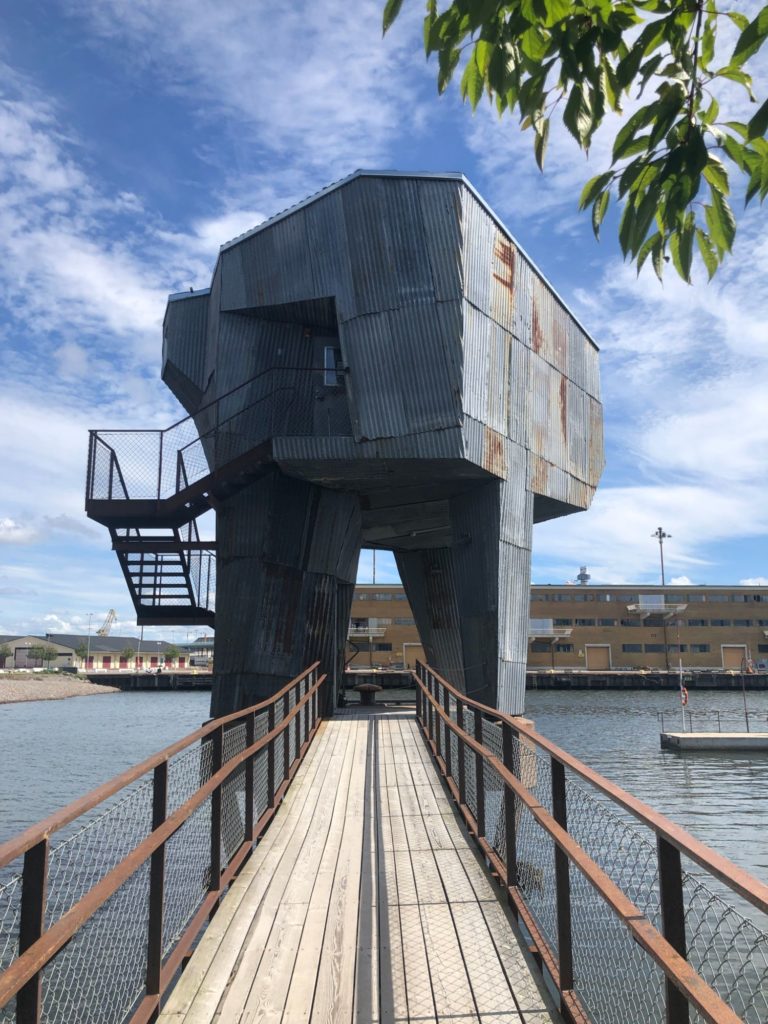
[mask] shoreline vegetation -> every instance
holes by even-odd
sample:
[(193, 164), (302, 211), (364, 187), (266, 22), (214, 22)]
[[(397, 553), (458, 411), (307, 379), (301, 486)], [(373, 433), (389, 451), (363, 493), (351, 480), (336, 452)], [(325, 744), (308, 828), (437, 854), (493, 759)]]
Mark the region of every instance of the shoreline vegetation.
[(73, 697), (115, 693), (120, 692), (119, 688), (93, 683), (87, 680), (66, 674), (52, 673), (11, 673), (0, 675), (0, 705), (12, 703), (64, 699)]

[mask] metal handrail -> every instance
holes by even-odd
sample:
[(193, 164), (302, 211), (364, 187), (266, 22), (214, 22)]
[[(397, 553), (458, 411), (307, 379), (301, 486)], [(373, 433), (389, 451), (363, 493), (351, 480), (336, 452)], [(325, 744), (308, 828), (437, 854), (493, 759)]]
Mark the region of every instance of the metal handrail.
[[(762, 912), (768, 914), (768, 886), (688, 834), (684, 830), (555, 745), (519, 719), (468, 698), (429, 667), (419, 662), (414, 677), (417, 684), (417, 714), (428, 744), (470, 830), (506, 890), (510, 904), (531, 934), (536, 951), (560, 992), (562, 1009), (574, 1020), (590, 1020), (574, 987), (570, 892), (568, 864), (577, 868), (666, 976), (667, 1021), (688, 1021), (688, 1005), (694, 1006), (711, 1024), (734, 1024), (741, 1019), (686, 960), (683, 879), (680, 855), (685, 855)], [(662, 933), (568, 833), (566, 767), (655, 832), (657, 844)], [(516, 818), (522, 805), (554, 844), (557, 929), (557, 955), (543, 934), (527, 905), (519, 883), (516, 846)], [(521, 780), (513, 749), (519, 742), (549, 754), (552, 778), (552, 814), (544, 807)], [(502, 784), (506, 851), (503, 858), (486, 836), (484, 764), (491, 768)], [(483, 720), (501, 726), (503, 753), (501, 758), (483, 742)], [(475, 767), (475, 812), (468, 806), (466, 772), (468, 751)], [(463, 728), (466, 708), (474, 712), (474, 736)], [(448, 733), (456, 737), (458, 765), (454, 765)], [(455, 702), (455, 721), (451, 714), (451, 701)]]
[[(317, 662), (265, 701), (212, 721), (33, 826), (0, 846), (0, 869), (23, 855), (19, 954), (0, 976), (0, 1010), (15, 996), (17, 1024), (39, 1024), (42, 1008), (41, 982), (44, 969), (100, 909), (145, 864), (150, 861), (146, 993), (130, 1019), (136, 1023), (153, 1019), (164, 993), (230, 881), (236, 876), (278, 807), (321, 722), (321, 691), (327, 676), (319, 675)], [(152, 773), (152, 828), (118, 863), (84, 893), (57, 921), (46, 928), (45, 913), (48, 883), (48, 859), (51, 836), (144, 777)], [(210, 799), (211, 803), (210, 828), (210, 889), (169, 956), (163, 949), (164, 868), (166, 845), (192, 815)], [(211, 743), (211, 773), (179, 807), (167, 815), (169, 764), (175, 754)], [(245, 817), (242, 842), (222, 865), (222, 787), (244, 765)], [(256, 756), (264, 750), (267, 757), (267, 807), (254, 822), (254, 773)], [(228, 757), (223, 756), (226, 731), (239, 724), (245, 727), (244, 749)], [(267, 712), (267, 732), (255, 739), (256, 718)], [(283, 735), (282, 767), (276, 764), (276, 740)], [(289, 760), (289, 729), (295, 729), (294, 759)], [(276, 708), (281, 707), (282, 719), (276, 723)]]

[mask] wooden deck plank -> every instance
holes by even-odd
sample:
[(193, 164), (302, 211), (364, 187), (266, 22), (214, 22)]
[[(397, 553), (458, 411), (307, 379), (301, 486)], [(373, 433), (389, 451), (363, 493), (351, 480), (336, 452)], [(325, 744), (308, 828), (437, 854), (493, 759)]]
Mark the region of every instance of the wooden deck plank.
[(548, 1024), (558, 1020), (548, 997), (531, 976), (530, 958), (469, 836), (431, 759), (412, 712), (348, 709), (323, 725), (269, 830), (231, 888), (160, 1017), (161, 1024), (252, 1024), (277, 1021), (287, 1024)]
[(359, 910), (353, 1024), (380, 1024), (378, 915), (378, 870), (377, 817), (381, 813), (380, 794), (387, 791), (378, 791), (375, 767), (376, 733), (375, 723), (369, 729), (366, 759), (366, 799), (364, 817), (363, 849), (359, 901)]
[[(312, 1024), (329, 1024), (351, 1020), (353, 1004), (357, 941), (358, 903), (359, 896), (364, 826), (363, 804), (365, 789), (365, 761), (368, 739), (368, 723), (362, 719), (357, 725), (357, 734), (346, 811), (343, 821), (335, 872), (330, 890), (322, 890), (318, 900), (324, 899), (326, 903), (326, 918), (319, 959), (317, 978), (311, 1015)], [(287, 1003), (285, 1021), (295, 1021), (294, 1015), (289, 1017)], [(304, 962), (314, 963), (313, 957)]]
[[(229, 944), (228, 955), (220, 958), (216, 971), (211, 973), (190, 1011), (188, 1024), (205, 1024), (213, 999), (218, 996), (213, 1020), (236, 1021), (244, 1010), (250, 991), (252, 979), (258, 970), (280, 907), (292, 882), (297, 863), (306, 840), (312, 818), (305, 812), (300, 823), (281, 850), (280, 858), (269, 879), (264, 866), (259, 873), (264, 879), (262, 898), (243, 904), (224, 941)], [(325, 771), (317, 779), (310, 792), (309, 807), (313, 814), (322, 793), (328, 791), (328, 781), (336, 779), (343, 771), (344, 764), (349, 756), (349, 737), (339, 737)], [(233, 950), (236, 954), (232, 962)]]
[[(195, 955), (172, 992), (161, 1017), (170, 1021), (175, 1014), (186, 1015), (211, 969), (220, 950), (227, 957), (227, 951), (221, 948), (233, 919), (244, 902), (249, 904), (260, 900), (281, 855), (281, 843), (285, 843), (299, 825), (307, 802), (312, 796), (312, 786), (325, 774), (338, 737), (329, 742), (324, 724), (319, 731), (301, 769), (287, 793), (279, 812), (237, 879), (232, 884), (226, 898), (199, 943)], [(238, 946), (234, 946), (231, 954), (236, 955)]]
[[(238, 1020), (248, 1005), (254, 980), (261, 970), (262, 960), (271, 956), (273, 947), (282, 939), (295, 941), (294, 960), (302, 938), (309, 900), (312, 893), (317, 872), (317, 847), (327, 836), (328, 819), (339, 794), (343, 793), (343, 783), (348, 774), (353, 756), (354, 738), (347, 735), (344, 745), (344, 757), (340, 764), (338, 754), (331, 759), (327, 773), (318, 782), (316, 802), (311, 807), (311, 816), (305, 815), (305, 833), (294, 835), (287, 847), (262, 901), (256, 910), (239, 958), (217, 1010), (217, 1017), (226, 1022)], [(282, 906), (291, 903), (297, 905), (302, 927), (285, 935), (273, 934)], [(304, 897), (297, 901), (295, 894)]]

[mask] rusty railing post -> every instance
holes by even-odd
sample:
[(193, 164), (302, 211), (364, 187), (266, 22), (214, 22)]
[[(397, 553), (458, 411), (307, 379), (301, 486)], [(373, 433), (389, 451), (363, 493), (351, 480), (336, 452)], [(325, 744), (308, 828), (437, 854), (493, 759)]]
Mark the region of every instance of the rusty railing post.
[[(165, 842), (151, 854), (150, 867), (146, 991), (148, 995), (159, 996), (161, 991), (161, 973), (163, 954), (163, 938), (165, 863)], [(167, 813), (168, 761), (164, 761), (154, 768), (153, 779), (152, 830), (159, 828), (165, 821)]]
[[(485, 837), (485, 795), (484, 772), (484, 760), (481, 753), (475, 752), (475, 771), (476, 783), (475, 787), (476, 797), (476, 818), (478, 834), (478, 838)], [(483, 744), (483, 716), (479, 708), (475, 707), (474, 712), (474, 738), (478, 743)]]
[[(433, 707), (434, 715), (435, 744), (437, 757), (441, 757), (443, 753), (442, 732), (442, 721), (438, 712), (437, 707)], [(437, 702), (438, 706), (442, 703), (441, 697), (442, 685), (435, 680), (434, 685), (435, 689), (434, 696)]]
[[(660, 904), (662, 924), (662, 933), (668, 942), (682, 957), (687, 958), (685, 927), (685, 912), (681, 858), (680, 851), (660, 835), (657, 835), (657, 845), (659, 876)], [(689, 1010), (688, 1001), (674, 985), (669, 978), (665, 978), (665, 988), (666, 1024), (689, 1024)]]
[[(218, 891), (220, 887), (221, 867), (222, 804), (222, 785), (218, 784), (211, 795), (211, 874), (209, 886), (210, 891)], [(211, 735), (212, 776), (216, 774), (221, 768), (223, 764), (223, 726), (219, 726)]]
[[(452, 746), (451, 739), (452, 733), (448, 725), (444, 724), (445, 747), (444, 754), (447, 775), (452, 777)], [(447, 687), (443, 687), (443, 709), (450, 720), (450, 692)]]
[[(19, 956), (35, 943), (41, 936), (45, 927), (45, 914), (47, 894), (48, 862), (48, 839), (44, 838), (24, 853), (19, 932)], [(40, 1024), (42, 1005), (42, 971), (38, 971), (19, 991), (16, 998), (16, 1024)]]
[[(516, 845), (516, 823), (517, 803), (514, 790), (505, 783), (504, 790), (505, 832), (507, 889), (518, 886), (517, 856)], [(515, 775), (514, 766), (514, 732), (509, 722), (502, 721), (502, 754), (504, 766), (511, 774)], [(508, 890), (507, 895), (509, 906), (514, 905)]]
[[(276, 776), (275, 753), (276, 739), (274, 738), (268, 743), (267, 750), (267, 784), (268, 806), (274, 809), (276, 801), (276, 793), (275, 774)], [(275, 704), (273, 703), (268, 706), (268, 713), (267, 732), (270, 733), (275, 729)]]
[[(566, 854), (555, 843), (554, 854), (559, 974), (559, 986), (561, 994), (574, 988), (573, 967), (569, 862)], [(551, 763), (552, 807), (554, 820), (567, 831), (567, 804), (564, 766), (552, 756)]]
[[(253, 841), (254, 821), (254, 785), (255, 755), (250, 755), (245, 762), (245, 837), (247, 841)], [(245, 743), (247, 749), (255, 743), (255, 712), (248, 715), (245, 724)]]
[[(294, 722), (295, 740), (294, 745), (296, 758), (300, 757), (301, 743), (301, 726), (302, 710), (300, 707), (297, 711)], [(294, 708), (298, 705), (300, 699), (302, 694), (302, 684), (298, 684), (295, 688)]]
[[(457, 735), (458, 780), (459, 798), (460, 806), (466, 807), (466, 746), (462, 735)], [(461, 730), (465, 730), (464, 707), (464, 702), (457, 698), (456, 705), (456, 709), (457, 725)]]
[[(284, 727), (282, 731), (283, 741), (283, 777), (281, 781), (285, 781), (288, 778), (291, 761), (290, 754), (290, 721)], [(284, 723), (290, 712), (290, 690), (283, 696), (283, 713), (282, 717)]]

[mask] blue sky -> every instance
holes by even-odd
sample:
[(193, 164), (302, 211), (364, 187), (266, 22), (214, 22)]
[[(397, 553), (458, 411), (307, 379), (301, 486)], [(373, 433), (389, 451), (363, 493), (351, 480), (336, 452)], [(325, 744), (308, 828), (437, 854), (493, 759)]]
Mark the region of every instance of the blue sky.
[[(740, 214), (736, 253), (713, 283), (686, 287), (670, 273), (664, 285), (622, 263), (609, 222), (599, 246), (575, 204), (582, 182), (604, 167), (610, 136), (598, 136), (588, 163), (562, 132), (554, 131), (544, 177), (533, 164), (530, 137), (483, 105), (474, 118), (453, 89), (438, 99), (433, 65), (425, 62), (421, 46), (421, 2), (412, 1), (385, 40), (380, 37), (380, 2), (204, 0), (29, 0), (7, 6), (0, 31), (0, 347), (0, 633), (81, 630), (117, 609), (115, 632), (136, 632), (133, 610), (106, 531), (84, 517), (83, 498), (88, 428), (164, 427), (183, 414), (159, 379), (162, 321), (167, 293), (208, 285), (220, 244), (358, 167), (464, 172), (594, 335), (600, 347), (608, 465), (591, 511), (536, 527), (532, 578), (538, 583), (572, 580), (581, 564), (588, 564), (594, 582), (658, 582), (658, 546), (650, 535), (660, 523), (672, 536), (664, 549), (668, 579), (701, 583), (768, 582), (768, 238), (764, 210)], [(377, 580), (394, 579), (392, 559), (377, 556)], [(193, 630), (181, 627), (149, 634), (184, 640)], [(763, 57), (755, 75), (764, 96), (768, 70)], [(370, 555), (363, 554), (360, 578), (370, 580)], [(724, 98), (738, 114), (736, 94)]]

